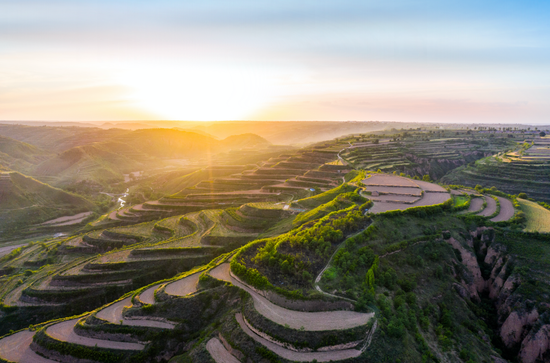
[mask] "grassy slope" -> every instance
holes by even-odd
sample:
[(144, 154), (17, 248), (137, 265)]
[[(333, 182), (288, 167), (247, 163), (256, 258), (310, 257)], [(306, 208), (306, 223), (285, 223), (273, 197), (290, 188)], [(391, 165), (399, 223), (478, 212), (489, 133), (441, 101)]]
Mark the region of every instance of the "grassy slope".
[(525, 230), (528, 232), (550, 233), (550, 211), (536, 203), (526, 200), (522, 199), (518, 199), (522, 211), (525, 213), (527, 221)]
[(9, 173), (9, 181), (5, 181), (10, 191), (0, 196), (0, 212), (2, 216), (1, 222), (2, 226), (9, 230), (17, 227), (19, 223), (23, 223), (27, 226), (49, 219), (84, 211), (92, 210), (94, 206), (91, 202), (81, 197), (50, 186), (34, 179), (16, 172)]
[(297, 201), (292, 203), (293, 206), (300, 208), (315, 208), (332, 200), (339, 194), (351, 192), (356, 191), (357, 187), (346, 184), (344, 184), (338, 187), (327, 191), (312, 197), (301, 199)]

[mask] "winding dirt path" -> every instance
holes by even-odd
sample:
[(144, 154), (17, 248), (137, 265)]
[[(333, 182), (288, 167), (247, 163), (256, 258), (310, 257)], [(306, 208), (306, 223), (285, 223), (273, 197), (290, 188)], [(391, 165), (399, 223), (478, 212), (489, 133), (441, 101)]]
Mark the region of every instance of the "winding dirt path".
[(0, 358), (8, 361), (22, 363), (56, 363), (56, 362), (38, 355), (30, 347), (35, 332), (25, 330), (6, 337), (0, 340)]
[(486, 208), (481, 211), (478, 215), (487, 217), (492, 215), (496, 212), (497, 208), (497, 206), (496, 201), (491, 197), (493, 196), (486, 195), (485, 198), (485, 202), (486, 200), (487, 204)]
[(499, 201), (500, 205), (500, 209), (499, 214), (495, 217), (491, 219), (491, 221), (496, 222), (506, 221), (513, 217), (515, 213), (514, 207), (512, 202), (509, 200), (505, 198), (501, 197), (497, 197)]
[[(291, 328), (296, 329), (304, 329), (308, 331), (342, 330), (348, 329), (367, 324), (370, 319), (374, 316), (373, 312), (368, 314), (349, 311), (305, 312), (290, 310), (274, 304), (251, 288), (235, 278), (230, 273), (230, 263), (223, 263), (210, 271), (211, 276), (221, 280), (230, 282), (234, 285), (250, 293), (254, 301), (255, 309), (262, 315), (268, 319), (281, 325), (287, 325)], [(316, 358), (309, 358), (311, 360)]]
[(235, 317), (242, 330), (253, 339), (264, 346), (271, 351), (280, 356), (291, 361), (310, 362), (315, 359), (319, 362), (324, 362), (342, 360), (357, 357), (362, 353), (360, 350), (354, 349), (348, 349), (335, 351), (321, 352), (298, 352), (287, 349), (268, 340), (259, 336), (249, 329), (240, 313), (237, 313)]
[(74, 327), (79, 320), (77, 317), (76, 319), (68, 320), (51, 326), (46, 329), (46, 333), (55, 339), (61, 341), (92, 347), (96, 346), (100, 348), (116, 349), (121, 350), (131, 350), (140, 351), (144, 349), (145, 345), (137, 343), (133, 343), (112, 341), (90, 338), (77, 335), (74, 331)]
[(152, 286), (144, 291), (139, 295), (139, 300), (144, 303), (147, 304), (154, 304), (156, 303), (154, 294), (155, 290), (159, 288), (162, 284), (157, 284), (153, 286)]
[(96, 315), (98, 318), (106, 320), (114, 324), (120, 324), (122, 319), (122, 325), (152, 327), (167, 329), (173, 329), (174, 325), (166, 322), (153, 320), (141, 319), (127, 319), (123, 318), (123, 311), (125, 307), (131, 307), (132, 305), (131, 297), (128, 297), (105, 308), (99, 311)]
[(174, 296), (184, 296), (194, 292), (197, 290), (197, 286), (199, 279), (201, 273), (195, 273), (195, 274), (187, 276), (183, 278), (171, 283), (166, 286), (165, 291), (166, 294)]
[(220, 341), (218, 338), (212, 338), (207, 342), (206, 347), (207, 350), (210, 354), (213, 359), (218, 363), (240, 363), (240, 361), (232, 355), (229, 352)]

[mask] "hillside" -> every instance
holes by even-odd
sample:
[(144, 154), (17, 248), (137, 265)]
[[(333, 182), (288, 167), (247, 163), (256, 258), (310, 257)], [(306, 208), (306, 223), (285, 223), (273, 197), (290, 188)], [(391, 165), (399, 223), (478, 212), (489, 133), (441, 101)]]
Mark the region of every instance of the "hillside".
[(21, 174), (17, 172), (2, 172), (0, 176), (0, 227), (4, 235), (12, 231), (61, 216), (74, 214), (94, 209), (94, 205), (83, 198), (53, 187)]
[(86, 145), (96, 142), (100, 142), (129, 132), (129, 131), (119, 129), (103, 130), (99, 128), (83, 127), (28, 126), (21, 125), (0, 124), (0, 134), (24, 142), (51, 152), (60, 152), (74, 147)]
[(124, 143), (107, 141), (107, 142), (90, 144), (69, 149), (35, 166), (32, 172), (33, 176), (46, 178), (51, 183), (57, 186), (66, 186), (84, 180), (91, 180), (97, 183), (103, 184), (111, 182), (117, 182), (123, 179), (123, 174), (139, 170), (162, 166), (162, 162)]
[(487, 157), (454, 170), (442, 178), (444, 183), (471, 186), (479, 185), (488, 188), (493, 186), (510, 194), (526, 193), (528, 197), (543, 201), (550, 202), (550, 196), (548, 192), (550, 188), (550, 138), (532, 134), (518, 139), (516, 143), (496, 155)]
[[(461, 166), (508, 154), (523, 136), (432, 128), (360, 134), (327, 141), (299, 149), (290, 148), (275, 155), (272, 145), (251, 151), (242, 145), (263, 141), (252, 134), (229, 139), (241, 149), (211, 155), (211, 163), (164, 171), (128, 182), (128, 204), (114, 208), (79, 229), (62, 229), (89, 216), (74, 208), (71, 213), (30, 228), (60, 228), (69, 234), (32, 242), (14, 239), (0, 254), (0, 336), (0, 360), (19, 363), (55, 361), (209, 363), (323, 362), (502, 363), (542, 363), (550, 353), (550, 265), (547, 227), (548, 206), (492, 188), (439, 184), (429, 180)], [(134, 137), (112, 139), (78, 148), (83, 153), (96, 146), (101, 158), (129, 158), (150, 148), (155, 161), (176, 155), (160, 146), (178, 151), (190, 133), (140, 130)], [(16, 218), (30, 225), (27, 214), (41, 201), (33, 194), (58, 196), (43, 203), (53, 206), (78, 204), (77, 198), (16, 173), (4, 174), (5, 206), (28, 205)], [(199, 146), (206, 155), (225, 141), (202, 135)], [(253, 164), (230, 163), (250, 156), (250, 152), (265, 157)], [(132, 139), (145, 143), (148, 134), (151, 146), (131, 148)], [(534, 144), (521, 146), (525, 155)], [(65, 158), (87, 159), (69, 154)], [(23, 184), (27, 191), (15, 189)]]
[(192, 158), (194, 163), (209, 163), (215, 155), (241, 149), (263, 149), (271, 145), (268, 141), (254, 134), (233, 135), (222, 140), (218, 140), (202, 132), (192, 132), (173, 129), (148, 129), (130, 130), (112, 129), (106, 130), (91, 128), (63, 127), (37, 127), (17, 125), (0, 125), (0, 135), (5, 134), (0, 139), (0, 166), (4, 170), (18, 170), (55, 186), (82, 189), (75, 184), (86, 182), (96, 189), (106, 185), (119, 183), (124, 180), (124, 174), (161, 169), (168, 165), (165, 160), (173, 159), (171, 166), (179, 166)]
[(0, 134), (0, 165), (7, 169), (11, 169), (21, 171), (29, 170), (34, 165), (50, 157), (50, 153), (34, 146), (11, 138), (2, 136)]

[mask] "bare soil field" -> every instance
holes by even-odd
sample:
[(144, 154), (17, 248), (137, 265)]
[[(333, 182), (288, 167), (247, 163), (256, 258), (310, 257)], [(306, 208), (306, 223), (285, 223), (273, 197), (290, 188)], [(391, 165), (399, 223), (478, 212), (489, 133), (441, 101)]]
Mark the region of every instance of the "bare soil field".
[(404, 202), (413, 203), (419, 200), (421, 195), (417, 196), (402, 195), (394, 194), (390, 194), (386, 195), (374, 196), (368, 198), (375, 202), (377, 201), (382, 202), (389, 202), (393, 201), (398, 202)]
[(167, 329), (171, 329), (175, 326), (169, 323), (153, 320), (147, 320), (143, 319), (135, 320), (123, 319), (123, 311), (125, 307), (131, 307), (132, 305), (131, 297), (128, 297), (103, 309), (96, 314), (98, 318), (106, 320), (114, 324), (120, 324), (122, 320), (123, 325), (137, 326), (154, 327)]
[(216, 363), (240, 363), (240, 361), (232, 355), (225, 347), (218, 338), (212, 338), (207, 342), (206, 347), (207, 350)]
[(399, 203), (385, 202), (374, 202), (374, 206), (370, 210), (370, 212), (375, 213), (379, 213), (388, 211), (393, 210), (404, 210), (412, 207), (433, 205), (442, 203), (450, 198), (450, 193), (434, 193), (426, 192), (424, 196), (414, 203), (410, 204)]
[(123, 310), (125, 306), (132, 307), (131, 297), (125, 299), (111, 305), (99, 311), (96, 316), (101, 319), (106, 320), (114, 324), (119, 324), (121, 319), (123, 319), (122, 314)]
[(449, 193), (440, 193), (426, 192), (421, 199), (417, 202), (409, 206), (417, 207), (415, 206), (426, 206), (444, 203), (446, 201), (451, 198)]
[(66, 342), (92, 347), (96, 346), (100, 348), (127, 350), (134, 350), (138, 351), (143, 350), (145, 346), (142, 344), (136, 343), (120, 342), (97, 339), (79, 336), (74, 331), (74, 327), (80, 318), (77, 318), (52, 325), (46, 329), (46, 333), (55, 339)]
[(375, 202), (373, 207), (369, 210), (369, 212), (376, 213), (380, 213), (392, 210), (404, 210), (411, 207), (413, 205), (407, 204), (402, 204), (386, 202)]
[(463, 212), (466, 213), (471, 213), (480, 211), (482, 209), (484, 200), (483, 198), (472, 198), (470, 204), (469, 208), (465, 211)]
[(62, 226), (68, 226), (73, 224), (77, 224), (81, 222), (85, 219), (90, 215), (93, 213), (91, 212), (86, 212), (82, 213), (76, 214), (73, 216), (67, 216), (61, 217), (47, 221), (41, 224), (43, 226), (51, 225)]
[(361, 354), (361, 350), (351, 349), (323, 352), (298, 352), (287, 349), (255, 334), (246, 324), (241, 314), (237, 313), (235, 317), (242, 330), (253, 339), (264, 346), (271, 351), (280, 356), (291, 361), (309, 362), (316, 360), (319, 362), (324, 362), (348, 359), (359, 356)]
[(500, 210), (498, 215), (495, 217), (491, 219), (491, 221), (496, 222), (506, 221), (513, 217), (515, 213), (514, 207), (511, 201), (505, 198), (501, 197), (497, 197), (499, 201), (500, 206)]
[(27, 363), (55, 363), (55, 361), (40, 356), (30, 349), (30, 345), (34, 336), (35, 332), (25, 330), (4, 338), (0, 340), (0, 358), (1, 358), (10, 362)]
[(415, 195), (420, 196), (421, 194), (421, 189), (417, 187), (396, 187), (376, 186), (367, 186), (365, 190), (373, 192), (375, 191), (381, 193), (401, 194), (406, 195)]
[(229, 263), (224, 263), (210, 271), (210, 275), (217, 279), (230, 282), (234, 285), (250, 293), (254, 301), (254, 308), (263, 316), (281, 325), (287, 325), (294, 329), (303, 329), (309, 331), (342, 330), (348, 329), (366, 324), (375, 315), (372, 313), (361, 313), (350, 311), (305, 312), (290, 310), (274, 304), (248, 286), (231, 276)]
[(495, 213), (497, 209), (497, 205), (495, 200), (490, 196), (488, 195), (484, 197), (487, 204), (486, 208), (481, 211), (478, 215), (488, 217), (486, 216), (490, 216)]
[(446, 192), (446, 189), (439, 185), (433, 183), (417, 180), (413, 181), (422, 189), (425, 191), (432, 192), (442, 192), (442, 193)]
[[(425, 206), (443, 203), (450, 198), (450, 194), (441, 186), (427, 182), (412, 180), (392, 174), (372, 174), (369, 178), (362, 180), (368, 191), (383, 193), (392, 193), (390, 194), (382, 194), (378, 196), (368, 196), (374, 202), (374, 206), (369, 211), (373, 213), (379, 213), (394, 210), (404, 210), (412, 207), (421, 206)], [(412, 196), (417, 194), (420, 198)]]
[(414, 181), (401, 177), (395, 175), (387, 174), (373, 174), (368, 178), (362, 181), (365, 185), (370, 186), (368, 185), (375, 186), (389, 186), (404, 187), (419, 188), (418, 184)]
[(139, 300), (144, 303), (147, 304), (154, 304), (155, 302), (154, 294), (155, 290), (159, 288), (162, 284), (157, 284), (153, 286), (152, 286), (144, 291), (139, 295)]
[(195, 273), (195, 274), (188, 276), (176, 281), (171, 283), (166, 286), (165, 291), (167, 294), (175, 296), (184, 296), (194, 292), (197, 290), (197, 286), (199, 279), (201, 273)]

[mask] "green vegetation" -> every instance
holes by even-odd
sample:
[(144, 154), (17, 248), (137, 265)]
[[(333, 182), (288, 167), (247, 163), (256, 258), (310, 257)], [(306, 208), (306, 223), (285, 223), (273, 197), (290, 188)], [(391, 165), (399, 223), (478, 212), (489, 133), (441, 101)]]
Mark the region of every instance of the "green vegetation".
[(549, 210), (538, 204), (524, 199), (518, 199), (521, 210), (525, 215), (526, 223), (525, 231), (530, 232), (550, 233), (550, 210)]
[[(357, 192), (341, 193), (331, 201), (327, 203), (321, 205), (307, 212), (303, 212), (298, 215), (294, 220), (294, 225), (298, 226), (310, 221), (320, 218), (332, 212), (337, 211), (342, 209), (346, 209), (357, 204), (365, 204), (368, 200), (356, 193)], [(369, 208), (372, 204), (372, 202), (362, 208)]]
[(292, 206), (300, 207), (305, 208), (315, 208), (334, 200), (337, 195), (341, 194), (350, 193), (356, 191), (357, 187), (346, 183), (336, 188), (327, 191), (312, 197), (301, 199), (297, 201), (292, 203)]
[[(0, 334), (10, 334), (31, 324), (35, 343), (45, 352), (101, 362), (212, 362), (206, 343), (215, 337), (241, 361), (287, 361), (247, 334), (236, 314), (242, 314), (250, 328), (293, 349), (310, 349), (319, 353), (329, 346), (342, 345), (356, 349), (369, 345), (362, 353), (346, 362), (493, 362), (498, 356), (513, 362), (538, 331), (550, 322), (547, 304), (550, 295), (549, 204), (528, 199), (543, 190), (546, 166), (537, 154), (547, 150), (519, 133), (480, 129), (448, 129), (429, 127), (353, 135), (299, 149), (274, 147), (252, 134), (219, 140), (185, 131), (148, 130), (135, 131), (113, 130), (110, 137), (101, 132), (94, 143), (69, 142), (64, 147), (43, 139), (40, 147), (7, 140), (9, 157), (0, 156), (2, 168), (25, 167), (26, 173), (43, 172), (38, 181), (12, 171), (1, 181), (18, 192), (5, 201), (19, 231), (23, 218), (12, 210), (32, 202), (42, 206), (40, 211), (32, 214), (34, 242), (13, 240), (14, 249), (0, 256)], [(453, 180), (454, 185), (442, 187), (463, 190), (466, 183), (487, 198), (503, 197), (512, 201), (516, 215), (504, 222), (492, 222), (489, 217), (463, 212), (469, 208), (472, 196), (454, 193), (445, 203), (372, 214), (365, 211), (374, 203), (363, 196), (373, 189), (362, 184), (375, 170), (422, 180)], [(354, 309), (364, 324), (339, 330), (310, 330), (277, 323), (258, 301), (260, 295), (294, 313)], [(144, 351), (132, 352), (97, 348), (59, 341), (46, 334), (47, 327), (83, 312), (74, 333), (96, 339), (146, 343)], [(86, 226), (60, 226), (65, 235), (54, 237), (35, 224), (58, 214), (78, 211), (83, 204), (96, 213), (106, 211), (126, 188), (130, 195), (124, 208), (111, 211)], [(120, 324), (97, 318), (97, 311), (131, 296), (132, 306), (123, 309)], [(73, 193), (48, 186), (70, 182), (77, 169), (60, 170), (58, 177), (49, 174), (63, 161), (78, 168), (89, 165), (81, 174), (86, 183), (67, 184)], [(502, 327), (513, 312), (522, 323), (520, 337), (502, 334)], [(131, 318), (173, 322), (174, 329), (126, 325)], [(498, 176), (521, 184), (521, 171), (532, 184), (510, 187), (505, 179), (486, 186), (498, 168), (516, 173)], [(462, 183), (464, 170), (488, 172), (488, 179)], [(196, 167), (164, 168), (179, 158), (193, 158)], [(244, 283), (258, 290), (257, 295), (226, 275), (228, 268)], [(167, 291), (180, 288), (191, 293), (182, 297)], [(204, 150), (211, 150), (207, 165), (200, 164)], [(146, 155), (137, 147), (150, 141), (152, 146)], [(121, 176), (132, 169), (145, 171), (131, 176)], [(162, 142), (176, 145), (170, 153)], [(38, 140), (29, 129), (28, 142)], [(130, 165), (128, 170), (117, 167), (124, 162)]]

